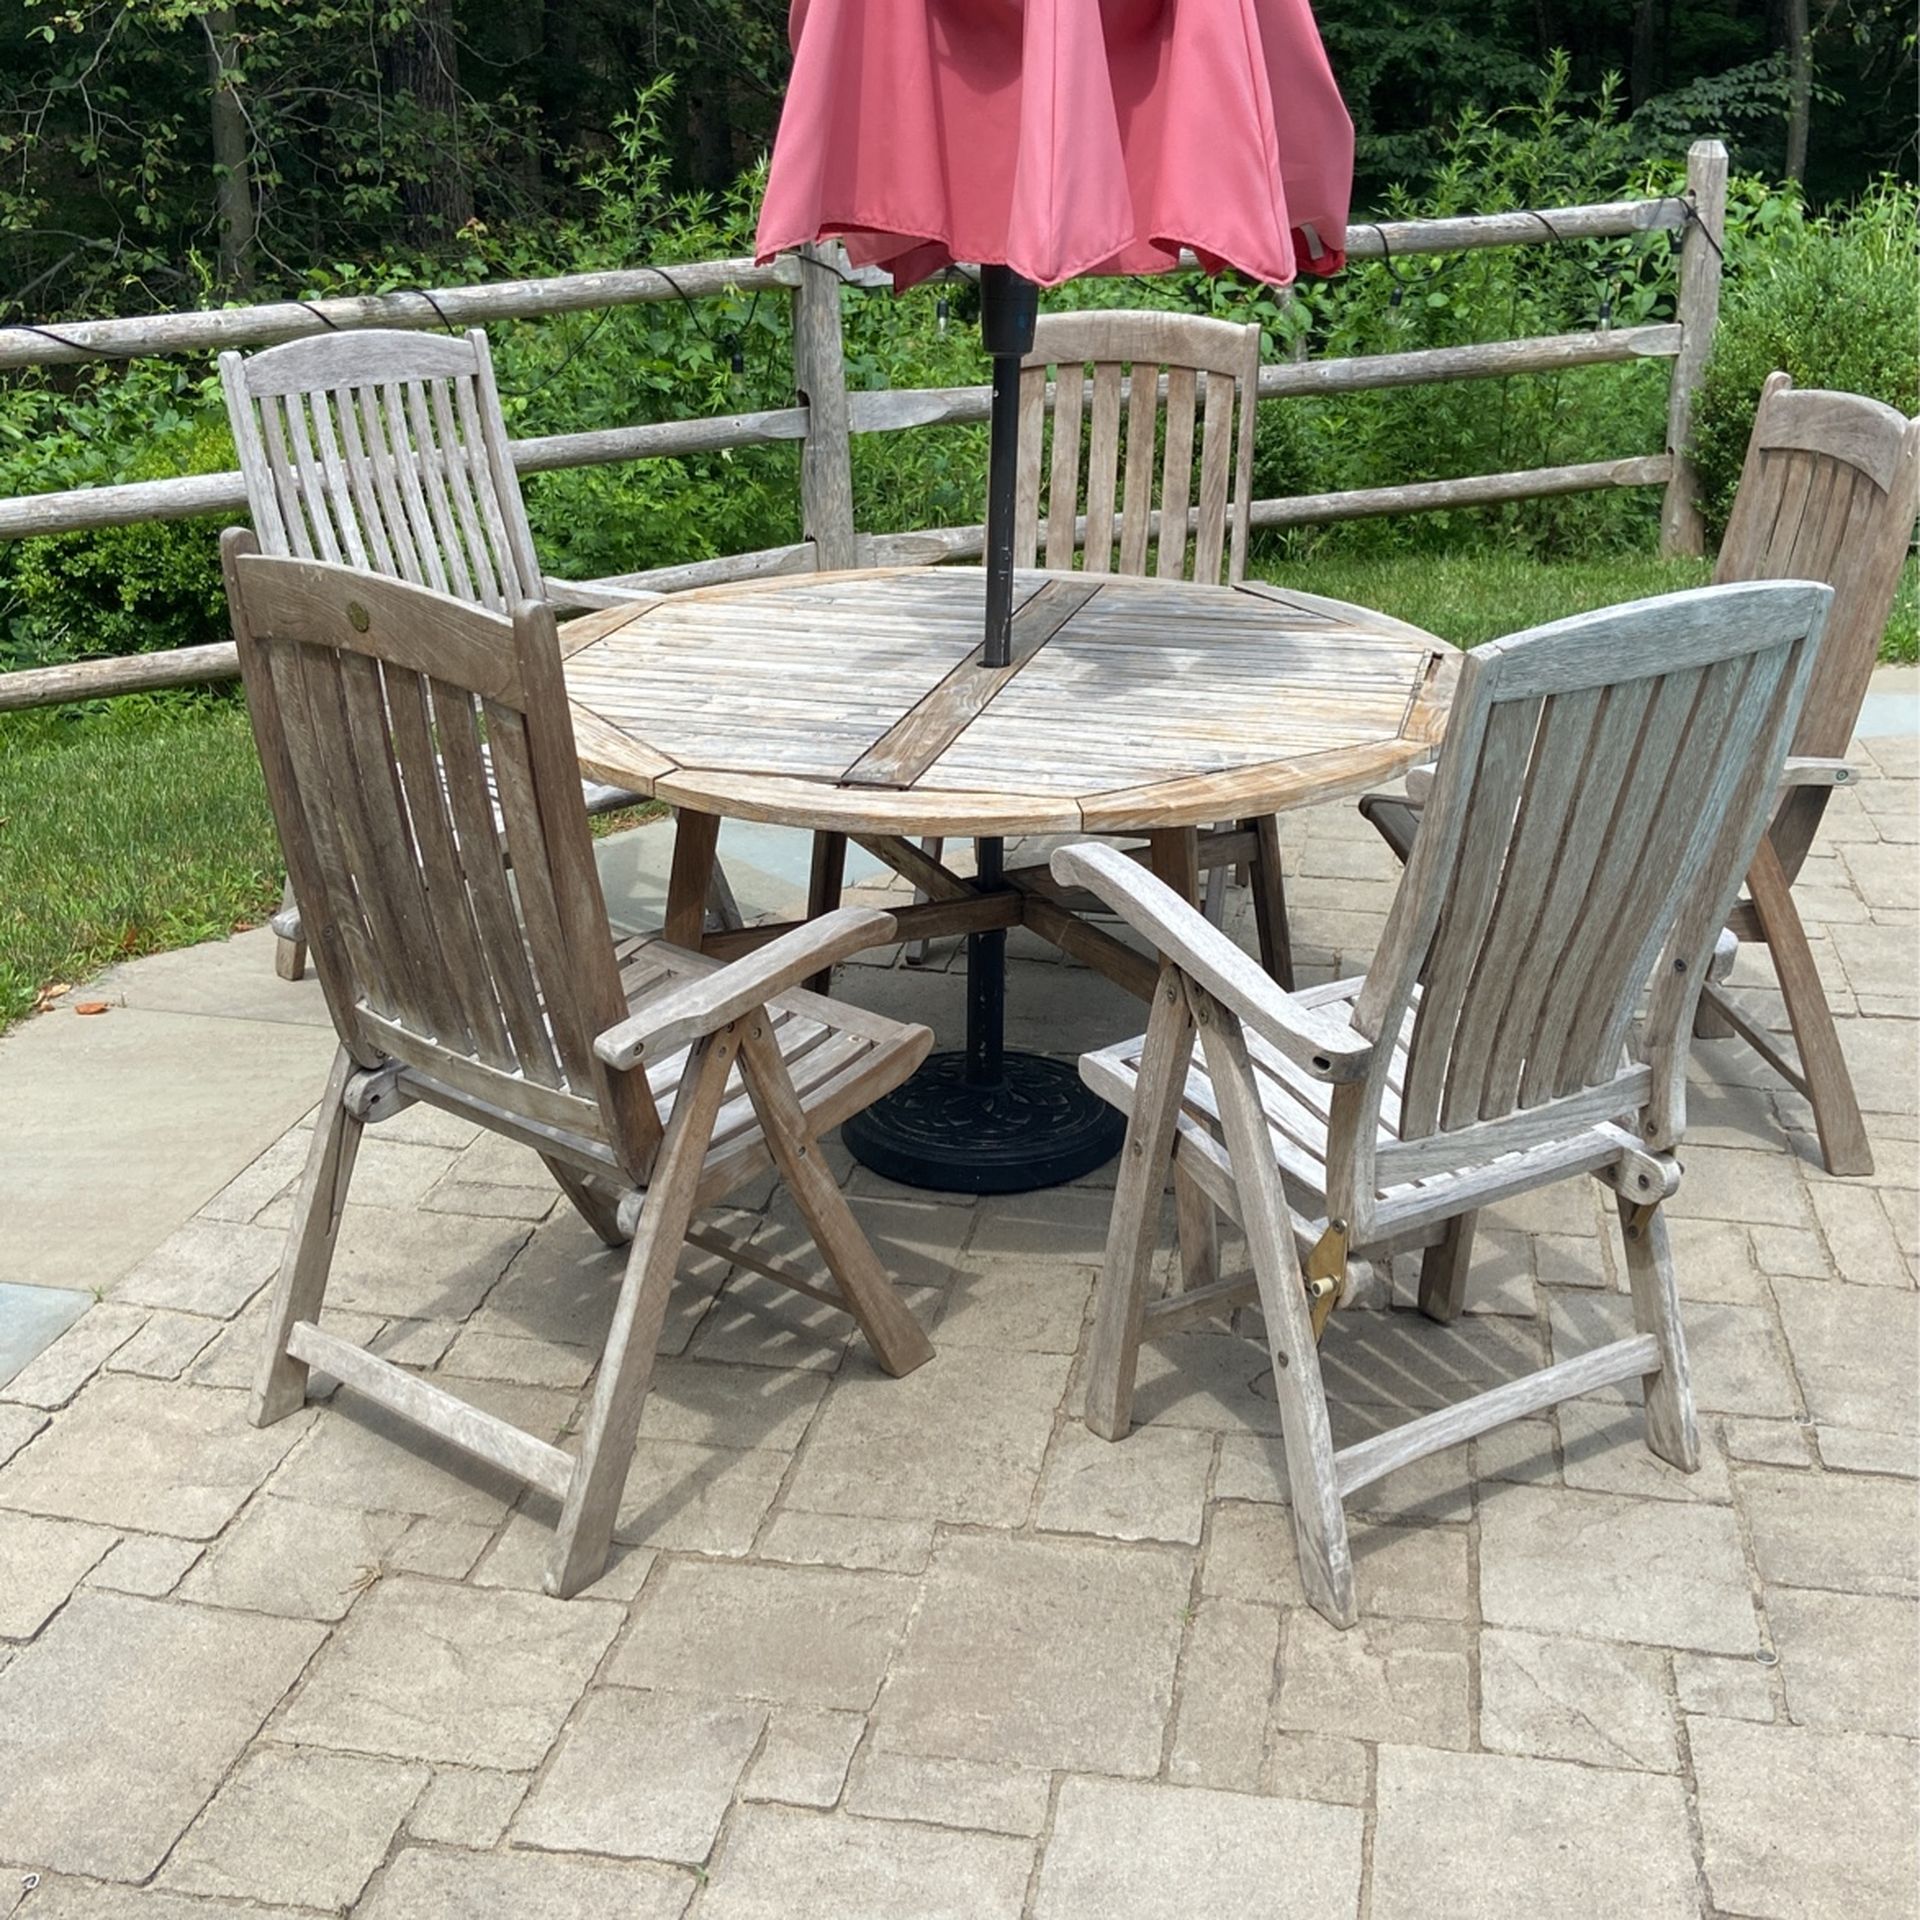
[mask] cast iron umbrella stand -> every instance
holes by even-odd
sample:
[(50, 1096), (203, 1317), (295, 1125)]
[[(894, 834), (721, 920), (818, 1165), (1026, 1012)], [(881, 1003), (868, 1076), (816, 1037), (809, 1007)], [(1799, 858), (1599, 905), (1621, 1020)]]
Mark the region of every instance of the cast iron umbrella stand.
[[(1006, 933), (996, 930), (969, 935), (966, 1049), (932, 1055), (909, 1081), (842, 1125), (842, 1135), (855, 1158), (887, 1178), (925, 1189), (980, 1193), (1027, 1191), (1065, 1183), (1106, 1162), (1121, 1148), (1125, 1117), (1083, 1087), (1074, 1063), (1004, 1048)], [(993, 362), (985, 583), (984, 669), (1009, 664), (1020, 368), (1034, 341), (1039, 292), (1033, 282), (1000, 265), (981, 267), (981, 336)], [(987, 892), (1002, 887), (1004, 841), (985, 837), (977, 842), (978, 887)]]

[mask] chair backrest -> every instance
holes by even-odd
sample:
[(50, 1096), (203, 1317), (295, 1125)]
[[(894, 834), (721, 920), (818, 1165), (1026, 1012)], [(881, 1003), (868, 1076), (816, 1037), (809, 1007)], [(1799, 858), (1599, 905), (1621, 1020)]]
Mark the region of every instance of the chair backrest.
[[(1920, 510), (1920, 423), (1877, 401), (1849, 393), (1794, 389), (1789, 375), (1775, 371), (1765, 382), (1714, 579), (1723, 582), (1787, 577), (1825, 581), (1836, 594), (1792, 752), (1837, 759), (1847, 755)], [(1831, 789), (1810, 786), (1788, 794), (1772, 831), (1774, 846), (1790, 879), (1806, 858)]]
[[(1372, 1150), (1371, 1122), (1360, 1125), (1371, 1191), (1430, 1171), (1472, 1163), (1627, 1115), (1645, 1145), (1667, 1147), (1683, 1126), (1686, 1035), (1709, 953), (1758, 840), (1809, 682), (1831, 591), (1821, 584), (1776, 582), (1703, 588), (1584, 615), (1483, 646), (1466, 658), (1416, 844), (1353, 1018), (1369, 1037), (1405, 1032), (1409, 1045), (1400, 1086), (1387, 1084), (1390, 1048), (1382, 1047), (1367, 1098), (1404, 1144)], [(1630, 1023), (1652, 985), (1637, 1045), (1630, 1049)]]
[(524, 601), (510, 618), (428, 590), (336, 564), (260, 554), (254, 535), (234, 528), (222, 542), (231, 617), (255, 736), (301, 920), (339, 1037), (361, 1066), (397, 1061), (474, 1101), (608, 1146), (620, 1167), (642, 1179), (661, 1135), (660, 1119), (641, 1076), (609, 1073), (593, 1054), (593, 1040), (626, 1014), (604, 902), (597, 883), (551, 607)]
[[(1260, 336), (1258, 325), (1150, 311), (1104, 311), (1041, 316), (1021, 377), (1020, 466), (1016, 498), (1015, 565), (1035, 566), (1044, 497), (1046, 567), (1073, 568), (1077, 522), (1085, 518), (1084, 570), (1218, 583), (1243, 577), (1248, 536)], [(1051, 369), (1056, 389), (1050, 441), (1043, 451), (1045, 400)], [(1090, 423), (1082, 452), (1087, 366), (1091, 366)]]
[(485, 334), (476, 328), (460, 339), (393, 330), (341, 332), (295, 341), (247, 357), (223, 352), (218, 363), (254, 525), (264, 552), (338, 563), (387, 575), (502, 612), (542, 595), (540, 572), (512, 461)]

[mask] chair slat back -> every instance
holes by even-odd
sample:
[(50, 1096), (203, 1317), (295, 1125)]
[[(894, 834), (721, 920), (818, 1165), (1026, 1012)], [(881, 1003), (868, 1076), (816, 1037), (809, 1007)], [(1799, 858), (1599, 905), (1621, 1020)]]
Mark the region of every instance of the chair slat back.
[[(1641, 1134), (1662, 1145), (1679, 1128), (1685, 1030), (1715, 936), (1757, 842), (1813, 669), (1829, 589), (1799, 581), (1704, 588), (1582, 616), (1481, 647), (1465, 663), (1419, 837), (1354, 1017), (1368, 1035), (1396, 1032), (1411, 1010), (1411, 1036), (1398, 1098), (1398, 1137), (1405, 1142), (1476, 1127), (1476, 1157), (1513, 1149), (1491, 1123), (1526, 1114), (1530, 1139), (1541, 1137), (1540, 1110), (1560, 1101), (1589, 1119), (1615, 1087), (1621, 1111), (1652, 1102)], [(1655, 989), (1638, 1059), (1629, 1058), (1629, 1026), (1649, 981)], [(1395, 1150), (1381, 1150), (1380, 1172), (1386, 1178)]]
[[(1875, 400), (1843, 392), (1794, 389), (1789, 375), (1776, 371), (1765, 383), (1715, 575), (1718, 582), (1788, 577), (1828, 582), (1836, 594), (1793, 752), (1836, 759), (1848, 753), (1920, 509), (1920, 423)], [(1771, 830), (1787, 878), (1796, 876), (1810, 849), (1831, 790), (1811, 786), (1788, 793)]]
[[(1259, 365), (1260, 328), (1204, 317), (1131, 310), (1045, 315), (1037, 323), (1034, 349), (1022, 364), (1020, 466), (1016, 498), (1015, 565), (1036, 565), (1044, 517), (1046, 567), (1072, 568), (1079, 520), (1085, 521), (1083, 568), (1088, 572), (1184, 579), (1237, 582), (1244, 573), (1251, 501), (1254, 418)], [(1051, 440), (1042, 433), (1050, 372), (1056, 387)]]
[(628, 1173), (642, 1179), (660, 1137), (660, 1119), (640, 1077), (607, 1073), (591, 1043), (626, 1012), (594, 865), (550, 607), (524, 602), (512, 618), (337, 563), (261, 554), (252, 535), (234, 529), (223, 546), (230, 606), (254, 730), (300, 916), (340, 1039), (364, 1067), (394, 1059), (509, 1113), (605, 1143)]
[(542, 598), (541, 577), (517, 481), (484, 332), (475, 328), (461, 340), (386, 329), (339, 333), (293, 342), (247, 357), (231, 352), (220, 355), (221, 376), (255, 527), (265, 552), (373, 570), (502, 612), (524, 600)]

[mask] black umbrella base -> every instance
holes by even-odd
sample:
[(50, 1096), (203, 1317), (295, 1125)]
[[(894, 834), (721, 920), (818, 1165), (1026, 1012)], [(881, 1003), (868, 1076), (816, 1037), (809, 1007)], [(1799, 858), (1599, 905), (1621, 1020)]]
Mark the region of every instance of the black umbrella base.
[(911, 1079), (843, 1124), (840, 1134), (856, 1160), (885, 1177), (912, 1188), (981, 1194), (1025, 1192), (1065, 1184), (1116, 1156), (1125, 1136), (1125, 1116), (1086, 1089), (1072, 1063), (1028, 1053), (1006, 1052), (1002, 1080), (984, 1086), (967, 1080), (965, 1052), (933, 1054)]

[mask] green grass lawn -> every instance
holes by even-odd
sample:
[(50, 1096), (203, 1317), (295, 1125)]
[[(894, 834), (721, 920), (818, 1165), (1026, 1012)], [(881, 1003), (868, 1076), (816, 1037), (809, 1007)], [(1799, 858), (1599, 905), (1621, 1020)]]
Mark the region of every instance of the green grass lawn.
[[(233, 702), (188, 696), (106, 702), (89, 713), (0, 715), (0, 1028), (31, 1010), (49, 982), (77, 982), (114, 959), (216, 937), (263, 918), (278, 903), (280, 857), (244, 715)], [(1627, 555), (1549, 564), (1515, 553), (1490, 551), (1476, 555), (1363, 557), (1339, 554), (1258, 569), (1268, 578), (1396, 614), (1463, 646), (1590, 608), (1701, 583), (1706, 563)], [(1887, 658), (1916, 658), (1915, 571), (1910, 564), (1888, 638)], [(595, 826), (604, 831), (630, 822), (618, 816)]]
[(37, 714), (0, 717), (0, 1027), (31, 1009), (41, 988), (54, 981), (76, 982), (116, 958), (190, 944), (259, 920), (277, 904), (281, 882), (278, 848), (244, 711), (233, 703), (128, 700), (108, 704), (83, 718)]
[[(1710, 562), (1624, 553), (1586, 560), (1545, 562), (1517, 553), (1491, 549), (1473, 554), (1366, 556), (1334, 552), (1303, 562), (1253, 565), (1261, 577), (1394, 614), (1464, 647), (1593, 608), (1706, 584)], [(1911, 662), (1920, 658), (1920, 566), (1908, 561), (1882, 648), (1882, 659)]]

